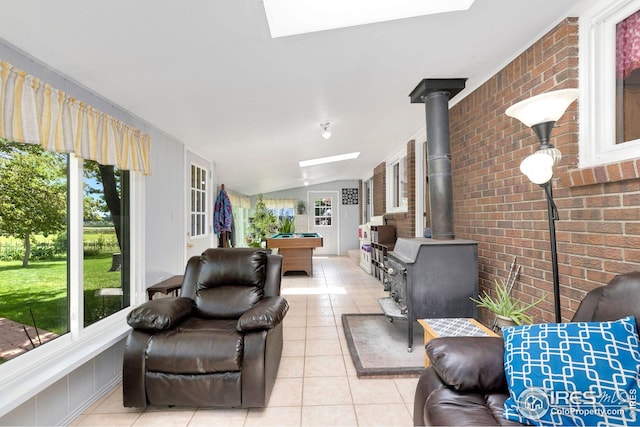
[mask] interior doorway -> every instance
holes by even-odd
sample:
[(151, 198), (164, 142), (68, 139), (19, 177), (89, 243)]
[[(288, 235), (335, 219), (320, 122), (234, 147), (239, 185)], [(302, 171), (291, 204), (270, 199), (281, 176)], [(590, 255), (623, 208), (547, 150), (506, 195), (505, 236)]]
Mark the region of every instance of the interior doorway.
[(323, 238), (323, 247), (314, 249), (314, 254), (319, 255), (339, 255), (339, 213), (338, 192), (332, 191), (311, 191), (308, 193), (309, 219), (309, 231), (319, 233)]

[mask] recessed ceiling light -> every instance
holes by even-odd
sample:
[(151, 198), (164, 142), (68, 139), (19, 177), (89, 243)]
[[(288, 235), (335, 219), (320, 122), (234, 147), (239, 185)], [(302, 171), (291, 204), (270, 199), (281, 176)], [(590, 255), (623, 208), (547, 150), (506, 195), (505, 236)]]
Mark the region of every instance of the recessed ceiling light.
[(299, 166), (300, 168), (311, 166), (329, 163), (358, 158), (361, 152), (354, 152), (350, 153), (332, 156), (326, 157), (307, 160), (299, 161)]
[(386, 21), (455, 11), (468, 10), (475, 0), (348, 0), (263, 0), (267, 19), (272, 38), (293, 35)]

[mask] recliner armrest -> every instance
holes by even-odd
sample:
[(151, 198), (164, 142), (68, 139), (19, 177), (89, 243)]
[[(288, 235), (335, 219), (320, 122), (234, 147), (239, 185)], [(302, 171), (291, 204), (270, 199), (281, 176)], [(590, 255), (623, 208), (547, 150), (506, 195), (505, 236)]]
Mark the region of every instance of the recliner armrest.
[(244, 332), (252, 330), (267, 329), (271, 329), (278, 325), (283, 319), (289, 308), (288, 302), (283, 297), (265, 297), (250, 309), (242, 314), (237, 323), (237, 331)]
[(164, 330), (172, 328), (191, 315), (193, 308), (193, 302), (191, 299), (182, 297), (170, 297), (151, 300), (144, 303), (133, 309), (127, 316), (127, 322), (133, 329), (154, 330)]
[(507, 383), (504, 371), (504, 343), (502, 338), (498, 337), (442, 337), (431, 340), (426, 346), (426, 351), (436, 372), (447, 385), (458, 391), (487, 391), (507, 390)]

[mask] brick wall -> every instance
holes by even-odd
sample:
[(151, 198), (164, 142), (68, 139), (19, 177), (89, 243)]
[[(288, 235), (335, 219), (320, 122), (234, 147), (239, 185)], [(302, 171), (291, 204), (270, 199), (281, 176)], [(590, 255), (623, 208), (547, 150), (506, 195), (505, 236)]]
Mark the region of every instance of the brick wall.
[[(479, 88), (450, 109), (450, 125), (453, 181), (455, 234), (457, 238), (468, 238), (479, 242), (480, 289), (492, 289), (495, 278), (505, 278), (513, 257), (522, 268), (519, 280), (514, 288), (513, 294), (530, 301), (546, 292), (549, 294), (545, 303), (532, 311), (536, 321), (555, 321), (552, 292), (552, 270), (545, 194), (542, 188), (529, 182), (519, 171), (520, 161), (535, 151), (539, 144), (532, 130), (503, 113), (509, 106), (533, 95), (557, 89), (578, 87), (578, 21), (572, 18), (561, 23)], [(556, 225), (563, 320), (570, 320), (579, 302), (589, 290), (606, 283), (616, 274), (640, 269), (640, 161), (630, 161), (601, 167), (578, 170), (578, 106), (576, 101), (559, 121), (551, 136), (551, 142), (562, 151), (564, 157), (554, 173), (553, 190), (560, 217)], [(493, 321), (491, 314), (481, 309), (481, 321)]]

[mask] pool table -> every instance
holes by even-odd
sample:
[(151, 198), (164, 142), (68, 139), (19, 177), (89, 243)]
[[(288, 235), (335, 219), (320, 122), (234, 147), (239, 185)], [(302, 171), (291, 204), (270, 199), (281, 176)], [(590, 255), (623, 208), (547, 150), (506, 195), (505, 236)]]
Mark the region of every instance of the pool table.
[(290, 271), (304, 271), (308, 276), (313, 276), (313, 271), (312, 254), (314, 248), (323, 246), (322, 236), (317, 233), (280, 233), (266, 239), (266, 248), (278, 248), (280, 253), (283, 257), (282, 275)]

